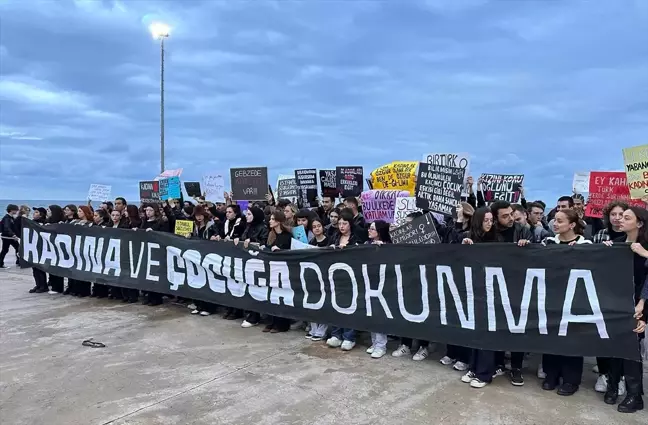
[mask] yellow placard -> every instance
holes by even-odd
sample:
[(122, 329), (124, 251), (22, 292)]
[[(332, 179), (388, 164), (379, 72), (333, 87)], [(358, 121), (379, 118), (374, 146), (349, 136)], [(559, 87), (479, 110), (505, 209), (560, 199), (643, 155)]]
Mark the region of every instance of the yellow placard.
[(629, 187), (631, 199), (641, 199), (648, 196), (648, 144), (644, 145), (623, 149), (624, 163), (624, 167), (626, 174), (627, 185)]
[(415, 161), (395, 161), (382, 166), (371, 172), (371, 181), (373, 189), (384, 190), (408, 190), (412, 196), (414, 194), (416, 182), (416, 169), (419, 163)]
[(193, 221), (189, 220), (176, 220), (175, 224), (175, 228), (174, 232), (176, 235), (185, 236), (188, 234), (192, 234), (193, 230)]

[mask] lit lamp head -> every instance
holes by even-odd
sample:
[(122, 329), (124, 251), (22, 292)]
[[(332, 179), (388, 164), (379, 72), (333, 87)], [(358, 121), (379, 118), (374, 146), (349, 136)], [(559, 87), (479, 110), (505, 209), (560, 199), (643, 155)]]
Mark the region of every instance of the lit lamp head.
[(150, 30), (153, 37), (153, 38), (158, 39), (169, 37), (170, 28), (167, 24), (156, 22), (158, 23), (152, 23), (149, 27)]

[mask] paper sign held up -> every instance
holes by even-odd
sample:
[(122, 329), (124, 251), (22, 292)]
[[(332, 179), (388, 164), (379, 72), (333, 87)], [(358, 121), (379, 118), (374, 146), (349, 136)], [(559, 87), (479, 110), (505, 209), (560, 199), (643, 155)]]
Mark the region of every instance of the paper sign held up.
[(91, 184), (88, 193), (88, 199), (92, 201), (106, 201), (111, 199), (111, 185)]

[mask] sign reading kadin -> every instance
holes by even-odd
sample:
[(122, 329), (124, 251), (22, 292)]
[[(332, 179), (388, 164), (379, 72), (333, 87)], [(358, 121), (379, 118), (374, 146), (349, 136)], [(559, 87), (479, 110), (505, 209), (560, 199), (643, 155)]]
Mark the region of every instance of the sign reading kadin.
[(156, 203), (160, 202), (159, 181), (140, 181), (139, 184), (140, 202), (145, 203)]
[(267, 167), (248, 167), (246, 168), (234, 168), (230, 169), (232, 191), (234, 200), (239, 200), (260, 201), (264, 200), (268, 190), (268, 180)]
[(628, 186), (631, 199), (641, 199), (648, 196), (648, 144), (645, 145), (623, 149), (624, 163)]

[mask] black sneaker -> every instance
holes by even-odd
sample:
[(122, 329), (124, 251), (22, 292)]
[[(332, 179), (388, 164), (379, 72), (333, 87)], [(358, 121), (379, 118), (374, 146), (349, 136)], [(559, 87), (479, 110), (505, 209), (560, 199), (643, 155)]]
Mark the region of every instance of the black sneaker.
[(510, 380), (512, 385), (517, 386), (523, 386), (524, 384), (524, 380), (522, 374), (521, 369), (512, 369), (510, 373)]

